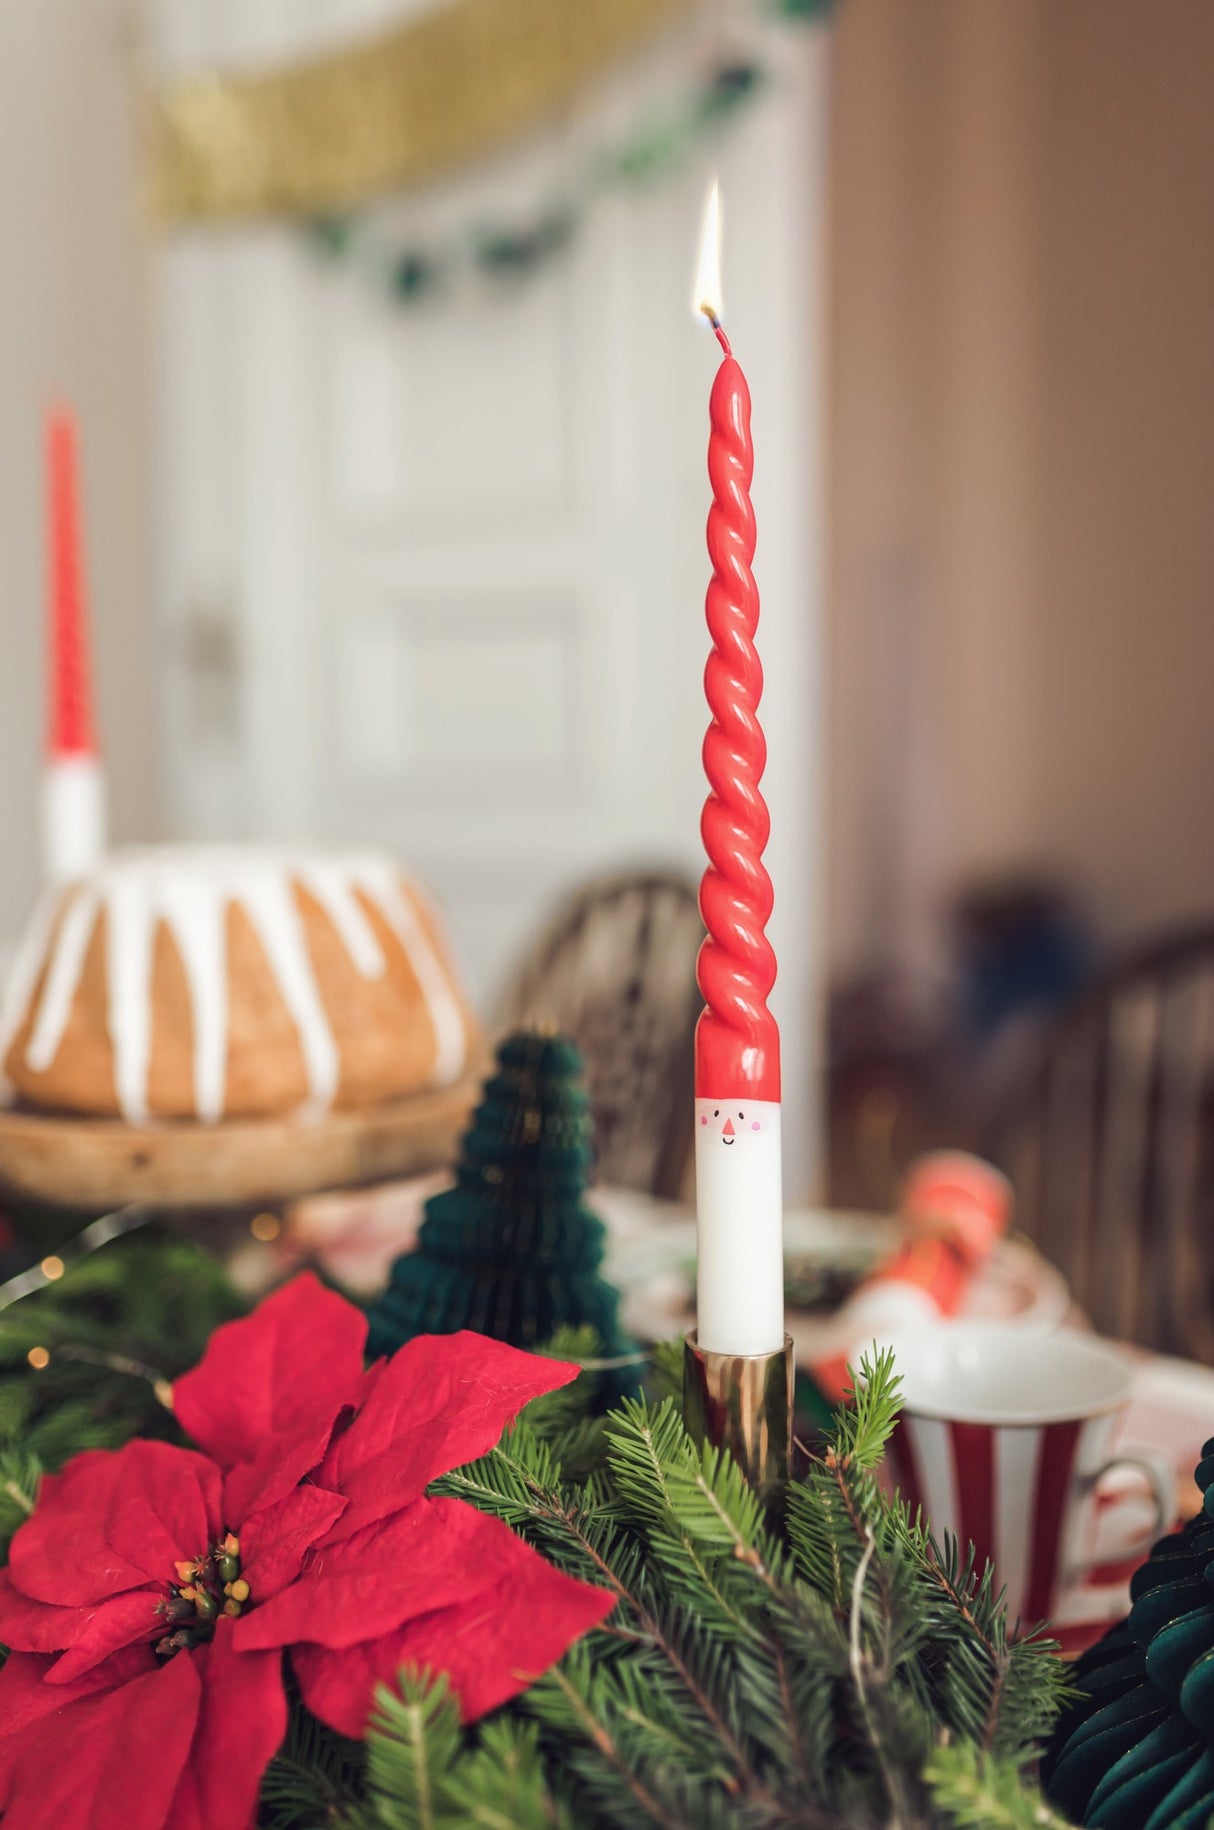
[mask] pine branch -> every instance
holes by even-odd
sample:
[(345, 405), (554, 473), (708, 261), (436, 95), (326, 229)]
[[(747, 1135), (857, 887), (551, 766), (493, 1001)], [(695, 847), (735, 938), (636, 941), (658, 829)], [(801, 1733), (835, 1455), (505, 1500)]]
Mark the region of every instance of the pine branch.
[(41, 1463), (33, 1453), (20, 1447), (10, 1446), (0, 1450), (0, 1560), (7, 1560), (8, 1547), (15, 1532), (33, 1510), (42, 1470)]
[(651, 1371), (650, 1380), (657, 1402), (669, 1397), (681, 1403), (684, 1373), (684, 1345), (681, 1336), (671, 1340), (655, 1343), (651, 1353)]
[(353, 1823), (362, 1795), (362, 1748), (338, 1735), (303, 1708), (292, 1684), (287, 1737), (263, 1775), (258, 1822), (261, 1830), (319, 1830), (340, 1818)]
[(552, 1684), (565, 1700), (570, 1720), (592, 1744), (596, 1752), (627, 1790), (638, 1809), (661, 1830), (686, 1830), (686, 1826), (657, 1800), (622, 1755), (602, 1718), (606, 1712), (595, 1713), (588, 1703), (582, 1689), (574, 1684), (563, 1668), (557, 1667), (551, 1675)]
[[(447, 1686), (410, 1673), (381, 1693), (364, 1750), (333, 1735), (293, 1701), (287, 1740), (267, 1772), (259, 1818), (266, 1830), (462, 1830), (629, 1830), (636, 1824), (662, 1830), (820, 1830), (842, 1823), (869, 1830), (895, 1822), (921, 1830), (1059, 1830), (1060, 1821), (1019, 1780), (1056, 1716), (1065, 1681), (1051, 1645), (1037, 1638), (1009, 1644), (1004, 1603), (987, 1569), (949, 1540), (937, 1547), (923, 1521), (881, 1490), (876, 1471), (897, 1410), (897, 1381), (888, 1354), (862, 1360), (855, 1406), (789, 1498), (787, 1537), (777, 1537), (728, 1454), (692, 1444), (675, 1401), (627, 1403), (601, 1423), (587, 1412), (588, 1381), (579, 1380), (528, 1410), (492, 1453), (431, 1486), (502, 1520), (558, 1568), (609, 1589), (618, 1603), (607, 1622), (491, 1722), (464, 1729)], [(123, 1440), (138, 1427), (173, 1436), (175, 1420), (157, 1404), (147, 1374), (192, 1362), (231, 1293), (190, 1247), (149, 1238), (111, 1247), (0, 1317), (0, 1536), (12, 1534), (31, 1505), (41, 1470), (90, 1442)], [(40, 1374), (24, 1363), (36, 1339), (52, 1356)], [(567, 1356), (591, 1345), (582, 1334), (557, 1346)]]
[(853, 1372), (845, 1396), (847, 1402), (838, 1416), (834, 1443), (835, 1455), (861, 1472), (870, 1472), (880, 1463), (901, 1406), (901, 1382), (895, 1371), (893, 1349), (878, 1350), (874, 1342), (871, 1359), (867, 1350), (862, 1354), (858, 1375)]
[(562, 1803), (550, 1794), (534, 1725), (502, 1717), (484, 1727), (479, 1743), (455, 1769), (448, 1780), (446, 1794), (459, 1822), (489, 1830), (574, 1830), (573, 1822)]
[(379, 1821), (395, 1830), (437, 1830), (443, 1818), (442, 1789), (462, 1747), (459, 1710), (445, 1677), (431, 1682), (428, 1677), (406, 1672), (401, 1675), (399, 1695), (385, 1686), (378, 1687), (374, 1717), (367, 1738), (367, 1789)]
[(461, 1730), (458, 1706), (445, 1679), (405, 1671), (399, 1678), (399, 1694), (381, 1685), (367, 1737), (367, 1804), (343, 1819), (352, 1830), (458, 1830), (574, 1830), (563, 1805), (549, 1790), (535, 1726), (504, 1716), (484, 1726), (476, 1739)]
[(543, 1724), (547, 1757), (568, 1766), (580, 1823), (620, 1826), (637, 1818), (636, 1782), (668, 1821), (776, 1825), (935, 1821), (922, 1772), (943, 1735), (1024, 1764), (1057, 1710), (1058, 1665), (1047, 1646), (1008, 1646), (1001, 1598), (970, 1555), (963, 1564), (951, 1543), (940, 1553), (920, 1520), (881, 1492), (875, 1470), (896, 1409), (897, 1387), (888, 1355), (861, 1366), (859, 1406), (790, 1497), (789, 1548), (773, 1538), (752, 1494), (727, 1456), (692, 1445), (674, 1403), (627, 1403), (607, 1419), (607, 1473), (580, 1487), (562, 1479), (560, 1431), (532, 1432), (526, 1418), (497, 1452), (442, 1484), (503, 1516), (560, 1566), (613, 1588), (621, 1603), (607, 1624), (519, 1705)]
[(950, 1830), (1069, 1830), (1069, 1822), (1047, 1805), (1036, 1788), (1026, 1788), (1015, 1765), (998, 1763), (987, 1753), (961, 1743), (938, 1748), (924, 1774), (934, 1804)]
[(787, 1522), (788, 1537), (800, 1572), (818, 1591), (829, 1595), (841, 1619), (848, 1614), (854, 1571), (864, 1551), (868, 1531), (882, 1525), (886, 1504), (874, 1476), (894, 1424), (900, 1400), (900, 1384), (894, 1372), (892, 1353), (886, 1350), (870, 1360), (866, 1353), (853, 1380), (854, 1407), (839, 1410), (835, 1434), (821, 1457), (812, 1460), (806, 1480), (790, 1489)]
[(212, 1330), (245, 1307), (220, 1266), (196, 1245), (150, 1227), (140, 1234), (111, 1240), (89, 1256), (73, 1261), (65, 1245), (66, 1272), (58, 1279), (14, 1301), (0, 1313), (0, 1443), (9, 1442), (53, 1470), (74, 1453), (89, 1447), (115, 1447), (136, 1435), (181, 1438), (166, 1403), (169, 1382), (200, 1358)]

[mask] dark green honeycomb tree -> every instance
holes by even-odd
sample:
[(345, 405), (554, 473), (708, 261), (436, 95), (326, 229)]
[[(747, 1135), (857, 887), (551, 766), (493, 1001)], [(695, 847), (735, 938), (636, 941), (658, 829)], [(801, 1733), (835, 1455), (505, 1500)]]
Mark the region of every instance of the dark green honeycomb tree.
[(1080, 1694), (1060, 1722), (1045, 1767), (1048, 1797), (1079, 1824), (1109, 1830), (1205, 1830), (1214, 1818), (1214, 1439), (1206, 1443), (1195, 1476), (1204, 1496), (1203, 1510), (1180, 1530), (1162, 1539), (1131, 1581), (1132, 1612), (1077, 1663), (1074, 1681)]
[[(617, 1294), (599, 1274), (604, 1248), (604, 1225), (583, 1203), (593, 1164), (592, 1124), (579, 1049), (565, 1036), (522, 1031), (507, 1037), (464, 1142), (455, 1186), (429, 1199), (416, 1250), (395, 1260), (387, 1289), (370, 1310), (369, 1354), (389, 1354), (414, 1335), (472, 1329), (527, 1349), (543, 1346), (563, 1327), (591, 1327), (606, 1360), (630, 1353), (631, 1345), (619, 1330)], [(635, 1367), (606, 1382), (605, 1398), (636, 1387)]]

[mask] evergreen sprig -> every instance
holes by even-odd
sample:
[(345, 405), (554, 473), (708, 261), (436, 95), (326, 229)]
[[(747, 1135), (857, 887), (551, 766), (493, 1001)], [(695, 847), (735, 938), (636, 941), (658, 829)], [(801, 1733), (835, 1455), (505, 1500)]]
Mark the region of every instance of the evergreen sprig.
[(15, 1532), (33, 1510), (38, 1486), (43, 1470), (42, 1462), (33, 1450), (19, 1445), (0, 1446), (0, 1552), (6, 1559), (9, 1544)]
[(1068, 1820), (1052, 1810), (1035, 1787), (1025, 1786), (1015, 1768), (998, 1763), (972, 1745), (959, 1744), (939, 1749), (924, 1774), (935, 1806), (950, 1830), (1068, 1830)]
[[(500, 1517), (563, 1569), (612, 1588), (619, 1602), (609, 1620), (515, 1705), (514, 1714), (538, 1721), (554, 1792), (585, 1826), (680, 1825), (947, 1824), (963, 1784), (1020, 1798), (1022, 1777), (1054, 1719), (1062, 1692), (1061, 1665), (1043, 1639), (1009, 1643), (1002, 1597), (994, 1592), (991, 1574), (948, 1542), (938, 1547), (919, 1519), (878, 1484), (880, 1460), (899, 1405), (892, 1359), (880, 1355), (862, 1364), (854, 1401), (825, 1452), (790, 1493), (787, 1540), (776, 1536), (728, 1456), (692, 1444), (674, 1402), (627, 1402), (606, 1420), (606, 1464), (589, 1483), (565, 1480), (559, 1441), (525, 1417), (490, 1456), (440, 1482), (440, 1488)], [(953, 1746), (971, 1749), (977, 1762), (969, 1779), (938, 1757)]]
[[(450, 1830), (470, 1824), (485, 1830), (776, 1830), (838, 1825), (929, 1830), (1060, 1828), (1032, 1785), (1032, 1765), (1063, 1697), (1062, 1665), (1044, 1639), (1012, 1640), (991, 1573), (954, 1542), (935, 1543), (923, 1521), (881, 1486), (881, 1458), (898, 1409), (898, 1385), (888, 1354), (862, 1362), (853, 1400), (824, 1449), (790, 1490), (784, 1529), (776, 1531), (727, 1454), (692, 1443), (673, 1397), (627, 1403), (595, 1418), (587, 1379), (531, 1406), (492, 1452), (433, 1486), (502, 1520), (560, 1568), (612, 1591), (615, 1610), (540, 1681), (488, 1721), (465, 1728), (445, 1681), (410, 1671), (381, 1692), (365, 1744), (346, 1742), (292, 1702), (288, 1737), (266, 1773), (258, 1822), (269, 1830)], [(148, 1235), (106, 1248), (51, 1288), (0, 1315), (0, 1535), (5, 1541), (29, 1511), (41, 1471), (82, 1446), (177, 1430), (147, 1374), (172, 1376), (199, 1356), (210, 1328), (240, 1305), (215, 1266), (192, 1245)], [(580, 1332), (555, 1344), (570, 1359), (593, 1358), (594, 1340)], [(34, 1343), (52, 1355), (41, 1373), (25, 1364)], [(662, 1369), (668, 1395), (675, 1368), (671, 1357)]]
[(262, 1780), (259, 1821), (274, 1826), (274, 1830), (316, 1830), (339, 1821), (361, 1822), (366, 1798), (363, 1746), (341, 1737), (304, 1709), (293, 1685), (288, 1688), (291, 1702), (286, 1739), (265, 1772)]
[(26, 1513), (17, 1494), (32, 1499), (41, 1471), (54, 1471), (73, 1455), (88, 1448), (115, 1447), (137, 1435), (181, 1439), (171, 1411), (170, 1383), (200, 1358), (212, 1330), (247, 1307), (216, 1260), (196, 1244), (153, 1227), (113, 1241), (86, 1258), (70, 1262), (60, 1279), (0, 1310), (0, 1556)]
[(487, 1724), (471, 1745), (461, 1729), (458, 1707), (443, 1677), (432, 1684), (426, 1678), (405, 1673), (398, 1694), (382, 1688), (368, 1740), (366, 1801), (344, 1819), (350, 1830), (457, 1830), (470, 1825), (483, 1830), (573, 1830), (572, 1821), (549, 1791), (535, 1726), (505, 1714)]

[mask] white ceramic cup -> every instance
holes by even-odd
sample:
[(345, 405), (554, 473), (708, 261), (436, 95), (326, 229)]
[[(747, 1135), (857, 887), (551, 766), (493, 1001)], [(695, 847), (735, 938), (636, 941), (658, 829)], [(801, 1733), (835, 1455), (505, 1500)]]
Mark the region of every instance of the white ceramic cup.
[(1100, 1340), (1069, 1330), (1028, 1334), (1013, 1324), (945, 1321), (898, 1330), (888, 1341), (902, 1385), (903, 1409), (891, 1443), (891, 1466), (905, 1499), (922, 1510), (939, 1540), (946, 1532), (994, 1563), (997, 1585), (1007, 1590), (1009, 1622), (1029, 1624), (1051, 1617), (1064, 1590), (1095, 1565), (1097, 1517), (1139, 1496), (1097, 1491), (1117, 1469), (1131, 1469), (1150, 1491), (1155, 1516), (1148, 1532), (1119, 1547), (1118, 1560), (1142, 1554), (1175, 1515), (1175, 1475), (1165, 1459), (1147, 1450), (1112, 1456), (1109, 1450), (1131, 1394), (1131, 1373), (1124, 1360)]

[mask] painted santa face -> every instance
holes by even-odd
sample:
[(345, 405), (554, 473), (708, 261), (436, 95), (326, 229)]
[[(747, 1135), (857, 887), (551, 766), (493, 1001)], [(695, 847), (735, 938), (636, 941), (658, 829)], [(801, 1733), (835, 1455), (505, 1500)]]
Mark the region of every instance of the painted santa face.
[(695, 1106), (695, 1172), (697, 1223), (697, 1315), (701, 1342), (717, 1352), (744, 1353), (769, 1351), (783, 1327), (782, 1184), (780, 1106), (775, 1102), (752, 1101), (744, 1097), (729, 1099), (697, 1099)]
[(742, 1097), (727, 1101), (699, 1099), (695, 1102), (697, 1149), (703, 1151), (708, 1145), (728, 1151), (739, 1151), (746, 1155), (755, 1141), (769, 1135), (778, 1119), (779, 1105), (772, 1102), (750, 1101)]

